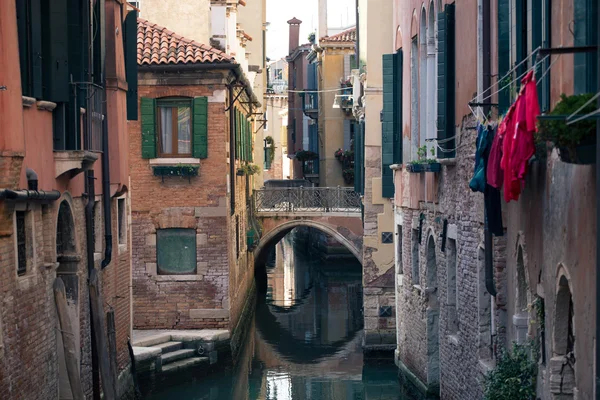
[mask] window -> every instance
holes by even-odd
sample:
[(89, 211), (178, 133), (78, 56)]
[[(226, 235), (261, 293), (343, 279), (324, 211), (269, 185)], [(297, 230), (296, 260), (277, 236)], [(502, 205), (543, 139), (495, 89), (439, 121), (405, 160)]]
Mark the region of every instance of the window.
[(402, 233), (403, 233), (401, 225), (397, 225), (396, 240), (396, 273), (399, 274), (403, 274), (402, 251), (402, 246), (403, 240)]
[(420, 144), (419, 137), (419, 100), (418, 77), (418, 59), (419, 53), (418, 36), (414, 36), (411, 45), (411, 58), (410, 62), (411, 74), (411, 149), (411, 160), (417, 160), (417, 151)]
[[(438, 63), (437, 68), (438, 77), (437, 88), (437, 136), (438, 140), (445, 139), (440, 145), (438, 149), (438, 158), (451, 158), (455, 157), (455, 123), (456, 63), (455, 17), (455, 4), (446, 4), (443, 12), (439, 13), (438, 18), (438, 54), (437, 59)], [(413, 144), (413, 151), (417, 150)], [(416, 130), (418, 135), (418, 126)]]
[(197, 265), (196, 248), (196, 229), (173, 228), (157, 230), (157, 269), (159, 275), (184, 275), (195, 274)]
[(16, 211), (16, 228), (17, 250), (17, 275), (24, 275), (27, 270), (27, 247), (25, 217), (25, 211)]
[(161, 157), (178, 156), (191, 156), (191, 147), (192, 143), (191, 130), (191, 101), (167, 101), (163, 100), (158, 102), (159, 140), (159, 154)]
[(126, 216), (126, 205), (125, 200), (126, 199), (122, 198), (117, 200), (118, 235), (119, 244), (126, 244), (127, 242), (126, 231), (127, 227)]
[(240, 229), (239, 216), (236, 216), (236, 258), (239, 258), (240, 254)]
[(419, 233), (418, 229), (413, 229), (412, 232), (412, 279), (413, 285), (420, 285), (420, 277), (419, 266), (420, 262), (419, 257)]
[[(596, 0), (573, 0), (573, 16), (572, 31), (574, 34), (574, 46), (596, 45), (597, 41), (597, 9)], [(597, 79), (597, 52), (587, 52), (574, 54), (574, 90), (575, 94), (589, 93), (597, 91), (596, 81)]]
[(185, 157), (208, 158), (208, 97), (197, 97), (192, 99), (182, 98), (155, 99), (147, 98), (140, 98), (140, 108), (142, 135), (142, 145), (141, 152), (144, 159), (159, 157)]

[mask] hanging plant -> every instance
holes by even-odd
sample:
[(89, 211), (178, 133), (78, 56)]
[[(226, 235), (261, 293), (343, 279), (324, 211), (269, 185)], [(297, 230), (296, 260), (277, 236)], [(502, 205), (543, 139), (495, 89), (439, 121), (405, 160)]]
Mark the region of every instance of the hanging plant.
[(298, 161), (303, 162), (313, 160), (318, 158), (318, 154), (314, 152), (310, 151), (302, 150), (300, 150), (295, 153), (295, 157)]
[(275, 157), (275, 148), (276, 150), (275, 143), (273, 137), (269, 136), (265, 137), (265, 143), (267, 144), (268, 154), (269, 163), (270, 165), (273, 161)]
[(344, 151), (340, 148), (339, 149), (335, 151), (334, 155), (337, 160), (342, 161), (343, 155), (344, 155)]
[(238, 167), (237, 174), (235, 175), (242, 176), (251, 176), (256, 174), (260, 171), (260, 167), (254, 164), (245, 164), (247, 165), (242, 165), (239, 169)]
[[(536, 137), (536, 142), (552, 142), (558, 149), (560, 157), (563, 162), (578, 164), (591, 164), (596, 162), (596, 152), (595, 148), (596, 140), (596, 121), (593, 119), (584, 119), (567, 126), (566, 118), (580, 108), (593, 97), (593, 94), (585, 94), (568, 96), (562, 94), (561, 99), (550, 113), (548, 119), (543, 116), (539, 117), (538, 130)], [(592, 102), (578, 112), (578, 115), (584, 115), (593, 112), (596, 108), (595, 102)]]

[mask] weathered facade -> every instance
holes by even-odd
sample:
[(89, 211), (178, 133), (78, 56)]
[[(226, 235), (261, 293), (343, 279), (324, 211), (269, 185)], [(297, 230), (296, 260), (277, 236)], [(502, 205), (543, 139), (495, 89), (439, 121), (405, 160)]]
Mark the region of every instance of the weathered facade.
[[(240, 317), (253, 283), (253, 257), (248, 251), (247, 234), (253, 229), (249, 206), (253, 178), (248, 167), (252, 162), (252, 135), (254, 126), (249, 119), (257, 100), (239, 65), (226, 53), (183, 38), (163, 27), (139, 20), (138, 43), (140, 121), (129, 126), (132, 192), (134, 300), (134, 327), (141, 329), (197, 329), (216, 328), (229, 329), (235, 338)], [(158, 49), (153, 45), (158, 42), (167, 43), (166, 49)], [(166, 56), (175, 51), (175, 61)]]
[(390, 193), (384, 193), (382, 187), (383, 177), (388, 175), (382, 167), (382, 148), (381, 121), (380, 117), (383, 103), (383, 77), (381, 66), (382, 55), (391, 51), (393, 46), (392, 38), (389, 32), (392, 28), (392, 3), (384, 0), (359, 1), (358, 41), (360, 70), (353, 74), (355, 91), (353, 109), (355, 117), (359, 123), (359, 143), (356, 148), (355, 159), (358, 173), (355, 174), (355, 188), (363, 194), (364, 220), (363, 255), (362, 259), (363, 273), (365, 325), (365, 349), (392, 351), (395, 347), (395, 314), (394, 280), (393, 209)]
[[(127, 342), (131, 334), (131, 310), (130, 229), (128, 221), (129, 195), (127, 140), (127, 77), (135, 74), (135, 67), (126, 71), (127, 41), (135, 30), (135, 16), (130, 9), (113, 0), (98, 1), (92, 11), (87, 4), (79, 6), (65, 2), (53, 2), (41, 8), (41, 3), (8, 0), (0, 8), (0, 82), (0, 220), (0, 389), (3, 397), (13, 399), (66, 399), (100, 394), (97, 360), (93, 360), (89, 280), (95, 273), (99, 283), (92, 282), (100, 295), (93, 313), (98, 322), (94, 328), (102, 339), (96, 342), (97, 355), (114, 358), (116, 369), (103, 370), (103, 382), (116, 381), (103, 387), (104, 395), (111, 398), (122, 397), (133, 389)], [(96, 51), (105, 45), (105, 61)], [(114, 318), (114, 331), (105, 325)], [(108, 342), (114, 343), (116, 352), (109, 351)], [(99, 16), (90, 24), (92, 14)], [(92, 54), (98, 57), (92, 65)]]
[[(350, 72), (355, 67), (356, 29), (355, 27), (334, 35), (322, 37), (315, 48), (317, 55), (317, 88), (323, 92), (319, 93), (319, 104), (320, 110), (318, 122), (319, 154), (319, 185), (324, 187), (347, 186), (353, 184), (354, 169), (353, 171), (354, 150), (353, 145), (355, 121), (352, 115), (352, 87), (347, 82)], [(339, 149), (349, 153), (346, 159), (335, 157), (335, 152)], [(340, 87), (340, 91), (334, 91), (330, 89)]]
[(300, 24), (303, 22), (295, 18), (286, 22), (289, 24), (289, 54), (286, 59), (288, 63), (288, 70), (289, 74), (288, 83), (288, 103), (289, 111), (288, 116), (287, 141), (288, 145), (287, 152), (288, 156), (292, 156), (290, 168), (291, 172), (291, 179), (301, 179), (305, 177), (302, 163), (293, 158), (297, 151), (302, 150), (308, 150), (309, 141), (308, 134), (309, 117), (303, 114), (303, 99), (299, 93), (308, 87), (308, 61), (306, 56), (310, 50), (310, 44), (299, 45)]
[[(289, 176), (289, 167), (290, 161), (287, 157), (287, 116), (288, 108), (287, 95), (281, 94), (267, 93), (265, 96), (265, 106), (266, 110), (265, 117), (267, 121), (264, 128), (265, 141), (263, 145), (264, 151), (264, 168), (263, 177), (264, 181), (287, 179)], [(273, 140), (269, 143), (269, 136)]]
[[(477, 124), (485, 119), (467, 107), (470, 101), (497, 105), (501, 115), (515, 99), (516, 92), (498, 90), (512, 79), (516, 88), (519, 76), (536, 64), (541, 112), (551, 111), (562, 94), (598, 92), (591, 62), (568, 54), (536, 58), (536, 47), (564, 47), (594, 43), (590, 23), (598, 18), (584, 2), (544, 2), (524, 8), (525, 2), (497, 0), (481, 8), (476, 1), (450, 2), (395, 1), (394, 5), (395, 52), (384, 57), (384, 97), (389, 94), (389, 108), (384, 104), (384, 131), (394, 150), (388, 159), (394, 171), (395, 199), (397, 340), (396, 361), (406, 381), (443, 399), (480, 399), (484, 394), (483, 376), (493, 370), (503, 349), (510, 349), (513, 343), (533, 343), (539, 350), (537, 397), (547, 399), (593, 398), (593, 337), (594, 299), (595, 221), (587, 217), (594, 208), (595, 182), (592, 166), (568, 164), (560, 161), (557, 150), (543, 147), (529, 164), (522, 194), (517, 202), (501, 202), (504, 234), (493, 238), (491, 248), (486, 248), (484, 196), (469, 189), (475, 162)], [(433, 156), (442, 164), (440, 172), (415, 173), (410, 162), (430, 156), (433, 147)], [(561, 19), (573, 20), (582, 10), (591, 14), (579, 22), (582, 34), (573, 39), (566, 28), (554, 23)], [(518, 63), (524, 64), (517, 74), (504, 76)], [(497, 109), (487, 118), (497, 122)], [(486, 268), (486, 252), (491, 262)], [(483, 23), (478, 28), (476, 15)], [(529, 26), (529, 34), (520, 29)]]

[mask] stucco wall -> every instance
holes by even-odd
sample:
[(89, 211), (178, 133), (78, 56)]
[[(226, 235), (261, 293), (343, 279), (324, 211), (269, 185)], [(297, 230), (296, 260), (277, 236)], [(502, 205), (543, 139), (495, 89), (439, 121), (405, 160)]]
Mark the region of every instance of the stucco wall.
[(159, 0), (143, 0), (141, 9), (143, 18), (166, 28), (185, 38), (204, 44), (209, 44), (209, 40), (211, 36), (211, 15), (210, 8), (211, 0), (189, 0), (178, 2)]

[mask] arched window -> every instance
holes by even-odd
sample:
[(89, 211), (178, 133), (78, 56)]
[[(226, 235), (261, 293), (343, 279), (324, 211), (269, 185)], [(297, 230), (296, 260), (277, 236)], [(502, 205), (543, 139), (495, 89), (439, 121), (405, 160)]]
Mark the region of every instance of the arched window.
[(57, 255), (58, 256), (76, 252), (75, 251), (74, 224), (71, 208), (69, 204), (66, 200), (61, 202), (59, 208), (57, 224), (56, 249)]
[[(436, 14), (433, 1), (429, 4), (427, 27), (427, 63), (426, 72), (427, 76), (426, 119), (426, 139), (433, 139), (437, 137), (437, 128), (435, 123), (437, 116), (437, 65), (436, 26)], [(428, 157), (431, 157), (431, 149), (435, 149), (435, 142), (427, 142)]]
[(428, 46), (427, 42), (429, 33), (427, 27), (427, 18), (425, 8), (422, 7), (420, 19), (420, 28), (419, 32), (420, 36), (419, 51), (420, 51), (419, 64), (419, 88), (420, 98), (419, 121), (419, 146), (425, 145), (428, 134), (428, 129), (430, 124), (428, 120), (428, 109), (430, 106), (430, 100), (428, 97), (428, 86), (430, 82), (428, 80)]
[(560, 399), (572, 399), (575, 386), (575, 362), (576, 358), (574, 354), (575, 349), (574, 312), (572, 294), (570, 289), (569, 282), (565, 275), (561, 275), (559, 280), (553, 324), (553, 356), (551, 360), (550, 370), (552, 374), (550, 378), (550, 382), (560, 382), (560, 385), (551, 386), (552, 393), (556, 395), (561, 395)]
[(529, 316), (528, 305), (529, 303), (528, 288), (526, 277), (526, 271), (524, 263), (523, 247), (519, 246), (517, 255), (516, 276), (517, 283), (516, 281), (517, 290), (515, 302), (515, 308), (513, 318), (513, 324), (515, 327), (515, 341), (518, 343), (524, 343), (527, 338), (527, 334), (529, 323)]

